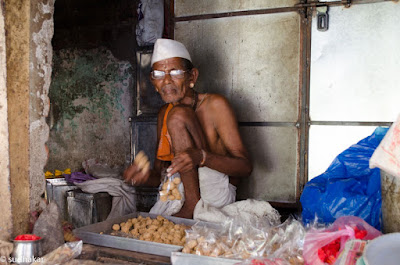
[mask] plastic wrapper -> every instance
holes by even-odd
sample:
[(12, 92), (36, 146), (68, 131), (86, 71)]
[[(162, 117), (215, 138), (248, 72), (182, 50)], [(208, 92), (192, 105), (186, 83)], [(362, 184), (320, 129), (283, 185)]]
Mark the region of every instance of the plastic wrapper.
[(306, 230), (302, 223), (290, 216), (284, 223), (271, 229), (270, 228), (268, 243), (266, 247), (267, 251), (266, 253), (269, 259), (275, 259), (279, 258), (288, 262), (292, 265), (299, 265), (304, 263), (303, 255), (303, 251), (304, 241), (306, 234)]
[(377, 167), (383, 170), (393, 176), (400, 178), (400, 114), (396, 120), (389, 129), (387, 133), (373, 154), (369, 162), (371, 168)]
[(46, 254), (52, 251), (65, 243), (64, 239), (64, 235), (62, 225), (62, 219), (60, 209), (56, 202), (52, 200), (47, 206), (39, 216), (33, 227), (33, 234), (34, 234), (43, 238), (42, 243), (43, 253)]
[(311, 228), (307, 233), (305, 237), (303, 256), (306, 264), (313, 265), (334, 264), (334, 263), (339, 255), (343, 250), (347, 241), (351, 239), (371, 240), (383, 234), (360, 218), (353, 216), (345, 216), (337, 219), (333, 224), (326, 228), (319, 229)]
[(179, 174), (175, 174), (169, 177), (165, 174), (162, 175), (164, 175), (163, 180), (160, 186), (160, 192), (159, 190), (160, 200), (164, 202), (167, 201), (181, 201), (181, 202), (183, 206), (184, 198), (184, 191), (183, 184), (182, 182)]
[(183, 205), (185, 200), (184, 191), (184, 187), (180, 177), (179, 173), (175, 173), (175, 174), (169, 177), (167, 176), (167, 172), (163, 170), (162, 174), (162, 181), (159, 188), (159, 193), (156, 204), (151, 208), (150, 213), (160, 215), (167, 215), (171, 216), (180, 211)]
[(358, 259), (363, 255), (365, 247), (366, 247), (367, 243), (367, 241), (355, 239), (356, 240), (349, 240), (346, 242), (344, 250), (341, 252), (335, 263), (335, 265), (356, 265)]
[(255, 222), (252, 224), (244, 224), (234, 219), (224, 222), (222, 229), (215, 229), (198, 225), (194, 225), (191, 230), (186, 230), (186, 244), (181, 252), (200, 255), (238, 259), (246, 259), (258, 257), (263, 258), (275, 259), (279, 258), (292, 264), (303, 264), (302, 254), (302, 250), (304, 242), (305, 229), (301, 223), (291, 218), (284, 223), (278, 226), (271, 226), (266, 222)]
[(68, 262), (63, 264), (64, 265), (101, 265), (105, 264), (103, 262), (99, 262), (91, 260), (83, 260), (79, 259), (76, 259), (72, 260)]
[(52, 265), (63, 264), (67, 262), (72, 260), (81, 254), (82, 250), (82, 241), (75, 241), (77, 242), (72, 242), (66, 243), (51, 252), (40, 258), (39, 258), (37, 262), (31, 264), (36, 265)]
[(287, 261), (283, 259), (278, 258), (278, 259), (257, 258), (256, 258), (252, 258), (254, 259), (249, 259), (239, 263), (234, 264), (237, 265), (293, 265)]

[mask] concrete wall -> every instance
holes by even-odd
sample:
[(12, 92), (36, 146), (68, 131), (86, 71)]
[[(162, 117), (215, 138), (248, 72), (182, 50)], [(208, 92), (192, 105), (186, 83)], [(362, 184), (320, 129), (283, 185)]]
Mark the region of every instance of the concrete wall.
[(121, 170), (130, 151), (130, 128), (129, 117), (133, 115), (136, 60), (136, 42), (135, 35), (136, 15), (136, 1), (126, 1), (100, 2), (93, 0), (60, 0), (55, 3), (53, 50), (54, 50), (52, 80), (49, 93), (51, 108), (47, 121), (50, 127), (49, 146), (49, 159), (45, 169), (52, 172), (56, 169), (63, 170), (70, 168), (74, 171), (81, 170), (83, 161), (92, 158), (96, 159), (111, 166), (119, 166)]
[(298, 153), (298, 129), (295, 125), (299, 116), (300, 80), (300, 36), (301, 20), (298, 12), (288, 12), (213, 18), (201, 17), (197, 19), (185, 21), (183, 17), (210, 14), (217, 12), (232, 12), (244, 10), (257, 10), (265, 8), (278, 8), (292, 6), (298, 1), (231, 1), (227, 0), (207, 1), (211, 7), (200, 1), (178, 1), (174, 2), (176, 13), (183, 19), (175, 24), (175, 39), (183, 42), (190, 52), (194, 64), (199, 70), (199, 78), (194, 89), (203, 92), (224, 94), (231, 103), (240, 124), (240, 132), (249, 151), (254, 167), (252, 174), (238, 186), (238, 199), (252, 198), (270, 201), (296, 202), (299, 158)]

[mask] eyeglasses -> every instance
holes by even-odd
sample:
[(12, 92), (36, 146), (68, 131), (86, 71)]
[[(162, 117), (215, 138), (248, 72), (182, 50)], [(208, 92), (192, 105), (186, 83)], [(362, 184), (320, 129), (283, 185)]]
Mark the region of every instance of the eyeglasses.
[(171, 78), (176, 79), (181, 79), (184, 77), (184, 73), (188, 71), (186, 71), (178, 69), (174, 70), (172, 70), (168, 73), (164, 71), (157, 70), (153, 70), (151, 73), (151, 77), (154, 79), (159, 80), (164, 79), (167, 74), (169, 74)]

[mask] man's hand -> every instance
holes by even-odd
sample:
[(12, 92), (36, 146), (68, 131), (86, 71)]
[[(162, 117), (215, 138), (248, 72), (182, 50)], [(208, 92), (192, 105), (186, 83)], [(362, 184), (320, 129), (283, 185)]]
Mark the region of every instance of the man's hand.
[(202, 162), (203, 155), (201, 150), (199, 149), (189, 149), (184, 152), (182, 152), (176, 155), (172, 161), (168, 171), (168, 175), (166, 176), (171, 176), (177, 172), (184, 173), (194, 169), (195, 168), (200, 165), (201, 160)]
[(123, 176), (125, 182), (133, 186), (137, 186), (146, 183), (149, 178), (150, 174), (150, 170), (145, 171), (140, 169), (136, 164), (132, 164), (124, 171)]
[(144, 184), (148, 179), (150, 175), (150, 162), (147, 157), (142, 150), (136, 156), (134, 163), (131, 165), (124, 171), (123, 176), (125, 180), (127, 183), (132, 185), (132, 186)]

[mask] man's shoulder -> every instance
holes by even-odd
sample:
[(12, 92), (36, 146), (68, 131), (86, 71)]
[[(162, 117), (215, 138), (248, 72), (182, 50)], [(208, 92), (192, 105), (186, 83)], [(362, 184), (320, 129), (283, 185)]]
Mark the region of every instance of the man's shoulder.
[(229, 102), (226, 97), (220, 94), (212, 93), (208, 94), (207, 95), (208, 105), (212, 107), (219, 107), (222, 105), (230, 105)]

